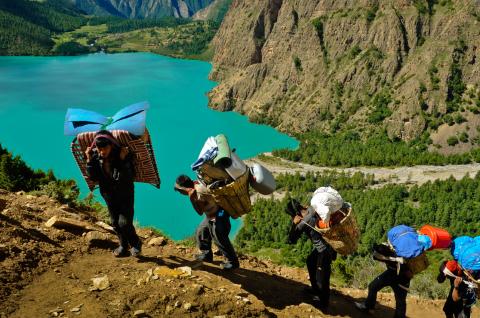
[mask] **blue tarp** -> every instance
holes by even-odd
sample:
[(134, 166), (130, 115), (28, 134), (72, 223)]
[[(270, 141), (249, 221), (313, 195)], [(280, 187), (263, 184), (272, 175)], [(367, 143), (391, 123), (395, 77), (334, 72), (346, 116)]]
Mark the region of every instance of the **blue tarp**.
[(76, 136), (81, 133), (86, 132), (95, 132), (103, 129), (110, 130), (125, 130), (135, 135), (140, 136), (144, 134), (146, 122), (146, 112), (149, 108), (148, 102), (141, 102), (124, 108), (119, 111), (112, 117), (107, 117), (95, 112), (83, 109), (73, 108), (69, 108), (65, 117), (64, 130), (64, 134), (68, 136)]
[(412, 228), (408, 226), (404, 225), (398, 225), (389, 230), (387, 234), (388, 239), (390, 243), (393, 247), (397, 255), (398, 256), (406, 258), (413, 258), (418, 256), (424, 251), (424, 247), (422, 243), (418, 241), (418, 235), (416, 231)]

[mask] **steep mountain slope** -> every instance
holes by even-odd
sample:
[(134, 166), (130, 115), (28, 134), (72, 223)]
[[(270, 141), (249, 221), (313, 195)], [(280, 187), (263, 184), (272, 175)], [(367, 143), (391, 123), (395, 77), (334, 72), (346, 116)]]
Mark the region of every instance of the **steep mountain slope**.
[[(37, 197), (20, 193), (11, 193), (0, 191), (0, 317), (56, 317), (61, 316), (100, 317), (305, 317), (366, 317), (354, 308), (353, 300), (365, 297), (365, 291), (334, 288), (329, 311), (324, 314), (314, 307), (303, 290), (307, 285), (305, 269), (283, 267), (248, 256), (241, 256), (241, 269), (233, 272), (224, 272), (218, 266), (218, 260), (213, 264), (200, 264), (191, 260), (195, 249), (160, 239), (152, 230), (138, 229), (144, 241), (144, 256), (139, 259), (131, 258), (115, 259), (109, 251), (115, 238), (105, 230), (95, 230), (95, 217), (83, 211), (71, 210), (44, 196)], [(441, 309), (442, 301), (423, 300), (412, 296), (408, 298), (408, 317), (444, 317)], [(381, 293), (376, 311), (369, 317), (387, 317), (393, 314), (393, 295)], [(66, 217), (86, 226), (82, 229), (49, 227), (44, 223), (52, 216)], [(94, 288), (92, 278), (101, 278), (103, 283)], [(157, 244), (146, 244), (157, 238)], [(178, 268), (187, 266), (182, 272)]]
[(448, 138), (464, 132), (468, 145), (456, 149), (463, 151), (477, 142), (480, 107), (480, 5), (478, 1), (392, 0), (333, 1), (329, 0), (264, 0), (256, 1), (234, 0), (213, 43), (216, 50), (211, 78), (221, 83), (209, 94), (211, 107), (221, 110), (235, 110), (246, 114), (254, 120), (272, 125), (289, 132), (300, 132), (316, 129), (334, 131), (353, 129), (368, 134), (375, 130), (386, 128), (390, 137), (410, 140), (419, 136), (427, 129), (435, 143), (446, 146)]
[(77, 7), (89, 14), (98, 15), (111, 15), (129, 18), (158, 18), (168, 16), (188, 18), (196, 12), (210, 5), (215, 0), (72, 0)]
[(233, 0), (216, 0), (206, 7), (196, 12), (193, 17), (194, 20), (211, 20), (215, 21), (220, 22), (222, 21), (230, 6)]

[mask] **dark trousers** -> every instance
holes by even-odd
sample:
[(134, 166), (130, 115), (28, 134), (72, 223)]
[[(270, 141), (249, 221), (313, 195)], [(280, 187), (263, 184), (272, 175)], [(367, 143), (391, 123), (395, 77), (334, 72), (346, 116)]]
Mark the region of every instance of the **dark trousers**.
[[(374, 308), (378, 291), (388, 286), (392, 287), (394, 294), (396, 303), (396, 307), (395, 311), (394, 318), (406, 318), (406, 299), (408, 292), (405, 288), (409, 289), (410, 279), (405, 277), (401, 275), (397, 275), (397, 273), (395, 270), (388, 268), (385, 272), (381, 274), (370, 283), (368, 287), (368, 295), (365, 303), (367, 308), (372, 309)], [(400, 287), (403, 286), (404, 288)]]
[(469, 307), (464, 306), (462, 299), (456, 302), (454, 301), (452, 296), (453, 288), (453, 284), (451, 288), (445, 304), (443, 308), (443, 310), (445, 313), (446, 318), (470, 318), (471, 310), (471, 308)]
[(309, 275), (310, 282), (313, 290), (316, 292), (320, 299), (320, 306), (328, 306), (330, 294), (330, 285), (331, 267), (332, 257), (331, 253), (328, 249), (321, 252), (319, 252), (315, 248), (308, 257), (306, 262)]
[(217, 216), (212, 221), (206, 218), (201, 222), (197, 228), (196, 233), (197, 245), (201, 252), (202, 253), (209, 258), (213, 256), (212, 249), (212, 240), (227, 259), (230, 262), (234, 264), (238, 264), (238, 259), (235, 251), (228, 236), (231, 230), (230, 217), (225, 211), (221, 210), (217, 214)]
[(133, 199), (131, 202), (123, 202), (123, 204), (117, 204), (107, 203), (107, 205), (111, 221), (112, 226), (116, 232), (120, 242), (120, 246), (128, 250), (129, 245), (133, 247), (140, 248), (141, 241), (137, 235), (135, 229), (133, 225), (134, 209)]

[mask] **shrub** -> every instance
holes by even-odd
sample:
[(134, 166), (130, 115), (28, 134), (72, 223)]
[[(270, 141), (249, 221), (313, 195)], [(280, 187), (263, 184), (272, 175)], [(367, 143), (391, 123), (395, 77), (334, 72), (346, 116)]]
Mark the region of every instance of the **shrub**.
[(459, 142), (458, 138), (456, 136), (452, 136), (447, 139), (447, 144), (450, 146), (454, 146), (458, 144)]
[(361, 53), (362, 50), (361, 49), (358, 45), (356, 45), (352, 47), (349, 52), (348, 55), (350, 59), (354, 59), (357, 55)]
[(294, 56), (296, 57), (293, 57), (293, 61), (296, 69), (298, 71), (303, 71), (302, 64), (300, 58), (298, 56)]
[(463, 143), (467, 143), (469, 141), (469, 137), (467, 133), (466, 132), (462, 132), (459, 136), (458, 139)]
[(391, 95), (388, 91), (384, 90), (376, 95), (372, 100), (372, 105), (374, 108), (373, 112), (369, 115), (368, 120), (371, 123), (379, 123), (392, 114), (392, 111), (387, 107), (392, 101)]

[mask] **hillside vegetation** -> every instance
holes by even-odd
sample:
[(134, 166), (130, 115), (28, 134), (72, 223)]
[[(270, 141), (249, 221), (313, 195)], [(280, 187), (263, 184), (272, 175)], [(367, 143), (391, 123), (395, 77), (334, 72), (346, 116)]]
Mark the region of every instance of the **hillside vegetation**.
[(459, 164), (466, 164), (480, 161), (479, 138), (474, 141), (475, 148), (460, 154), (440, 154), (437, 149), (428, 151), (431, 140), (427, 133), (416, 139), (406, 142), (402, 140), (390, 140), (384, 131), (362, 139), (359, 133), (352, 131), (341, 133), (333, 133), (329, 134), (318, 131), (312, 131), (296, 135), (300, 142), (300, 146), (296, 150), (284, 149), (272, 151), (275, 156), (298, 162), (303, 162), (315, 165), (332, 167), (339, 166), (345, 167), (366, 166), (384, 166), (388, 167), (395, 166), (432, 165)]

